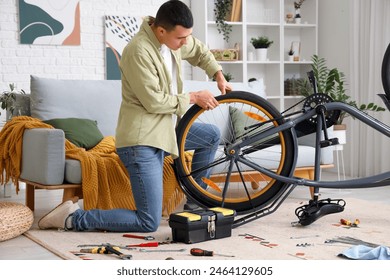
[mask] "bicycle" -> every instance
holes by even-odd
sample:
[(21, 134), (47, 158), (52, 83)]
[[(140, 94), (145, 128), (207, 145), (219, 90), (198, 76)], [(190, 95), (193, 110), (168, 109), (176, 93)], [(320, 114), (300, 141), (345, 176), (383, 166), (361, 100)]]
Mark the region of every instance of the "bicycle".
[[(281, 113), (268, 101), (252, 93), (237, 91), (216, 97), (220, 105), (211, 111), (207, 111), (196, 105), (192, 106), (182, 118), (177, 126), (177, 138), (179, 149), (179, 156), (174, 162), (176, 173), (184, 193), (201, 206), (206, 208), (219, 206), (234, 209), (240, 217), (234, 221), (233, 228), (275, 212), (296, 186), (300, 185), (314, 188), (314, 194), (307, 204), (297, 208), (295, 213), (301, 226), (309, 225), (324, 215), (343, 211), (346, 203), (343, 199), (319, 199), (319, 188), (343, 189), (380, 187), (390, 185), (390, 171), (363, 178), (338, 181), (324, 181), (320, 179), (320, 167), (321, 149), (338, 144), (338, 138), (329, 138), (328, 128), (335, 123), (341, 111), (345, 111), (355, 119), (366, 124), (379, 134), (390, 138), (390, 127), (360, 110), (341, 102), (333, 102), (327, 94), (315, 93)], [(192, 125), (199, 122), (213, 126), (218, 132), (223, 131), (220, 144), (213, 162), (204, 163), (203, 167), (193, 170), (187, 164), (185, 145)], [(293, 176), (297, 157), (297, 138), (315, 132), (315, 154), (314, 181)], [(386, 51), (382, 65), (382, 82), (386, 94), (379, 95), (390, 111), (390, 44)], [(245, 120), (244, 132), (239, 132), (231, 120), (232, 112)], [(278, 163), (277, 168), (269, 169), (264, 156), (261, 160), (261, 153), (271, 151), (274, 161)], [(248, 181), (259, 181), (257, 186), (248, 186)], [(201, 177), (206, 171), (210, 171), (211, 177)], [(294, 111), (301, 103), (303, 108)], [(311, 76), (311, 81), (314, 87), (316, 83)]]

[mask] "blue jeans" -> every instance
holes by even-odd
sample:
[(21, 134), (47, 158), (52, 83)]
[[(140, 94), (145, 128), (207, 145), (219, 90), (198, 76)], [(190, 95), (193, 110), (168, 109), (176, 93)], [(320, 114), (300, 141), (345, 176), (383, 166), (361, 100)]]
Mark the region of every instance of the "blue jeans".
[[(132, 146), (117, 149), (117, 153), (130, 175), (130, 180), (133, 194), (137, 210), (120, 209), (104, 210), (96, 209), (85, 211), (80, 209), (74, 212), (72, 221), (73, 229), (77, 231), (90, 231), (103, 230), (117, 232), (151, 232), (156, 231), (160, 223), (162, 214), (163, 180), (163, 164), (165, 153), (163, 150), (148, 146)], [(202, 124), (196, 124), (191, 128), (187, 142), (190, 143), (186, 149), (195, 149), (193, 161), (199, 166), (214, 159), (215, 153), (219, 143), (220, 135), (219, 130), (215, 126)], [(213, 143), (212, 149), (210, 146), (203, 147), (203, 143)], [(203, 172), (203, 175), (208, 176), (209, 173)], [(194, 137), (193, 141), (190, 140)]]

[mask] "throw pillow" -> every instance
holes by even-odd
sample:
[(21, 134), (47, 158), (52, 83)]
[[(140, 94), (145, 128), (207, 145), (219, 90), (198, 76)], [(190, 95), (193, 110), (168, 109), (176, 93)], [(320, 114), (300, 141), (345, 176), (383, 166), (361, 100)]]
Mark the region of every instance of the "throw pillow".
[(247, 129), (246, 131), (245, 127), (247, 127), (256, 123), (258, 123), (257, 121), (251, 118), (246, 115), (240, 110), (234, 107), (230, 106), (229, 107), (229, 111), (234, 131), (235, 138), (239, 138), (249, 131), (251, 131)]
[[(229, 107), (229, 112), (235, 136), (236, 139), (244, 136), (248, 136), (253, 134), (259, 131), (259, 130), (254, 128), (245, 129), (254, 124), (256, 124), (260, 122), (244, 114), (244, 110), (241, 110), (237, 108), (230, 106)], [(254, 143), (250, 145), (253, 146), (258, 143), (265, 143), (268, 139), (272, 139), (276, 136), (272, 135), (264, 139)], [(265, 126), (261, 126), (262, 128), (263, 129), (270, 126), (272, 124), (266, 124)], [(272, 144), (276, 144), (279, 142), (276, 142)], [(260, 116), (256, 116), (260, 118), (262, 117)]]
[(97, 126), (97, 122), (93, 120), (76, 118), (59, 118), (57, 119), (45, 120), (44, 122), (51, 125), (55, 128), (63, 130), (65, 134), (65, 138), (77, 146), (84, 148), (88, 150), (92, 148), (98, 144), (104, 137), (100, 131)]

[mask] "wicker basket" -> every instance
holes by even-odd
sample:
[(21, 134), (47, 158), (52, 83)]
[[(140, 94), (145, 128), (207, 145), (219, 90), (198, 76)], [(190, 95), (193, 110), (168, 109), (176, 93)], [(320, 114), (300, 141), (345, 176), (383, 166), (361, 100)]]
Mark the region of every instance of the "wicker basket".
[(238, 60), (239, 56), (239, 50), (237, 49), (211, 49), (210, 52), (212, 52), (214, 56), (217, 61), (234, 61)]
[(26, 206), (22, 204), (13, 202), (0, 202), (0, 241), (4, 241), (15, 237), (20, 235), (29, 230), (32, 225), (34, 219), (33, 216), (33, 212)]

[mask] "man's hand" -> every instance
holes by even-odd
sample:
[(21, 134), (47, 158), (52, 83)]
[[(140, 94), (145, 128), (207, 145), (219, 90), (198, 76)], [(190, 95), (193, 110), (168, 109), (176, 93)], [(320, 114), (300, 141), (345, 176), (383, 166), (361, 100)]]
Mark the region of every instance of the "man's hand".
[(214, 76), (214, 78), (217, 83), (218, 88), (221, 92), (222, 95), (226, 94), (226, 93), (231, 91), (232, 90), (232, 86), (227, 82), (224, 76), (222, 71), (218, 71)]
[(202, 91), (192, 92), (190, 94), (190, 103), (192, 104), (196, 104), (204, 109), (208, 110), (212, 110), (220, 104), (218, 102), (210, 91), (206, 90), (200, 90)]

